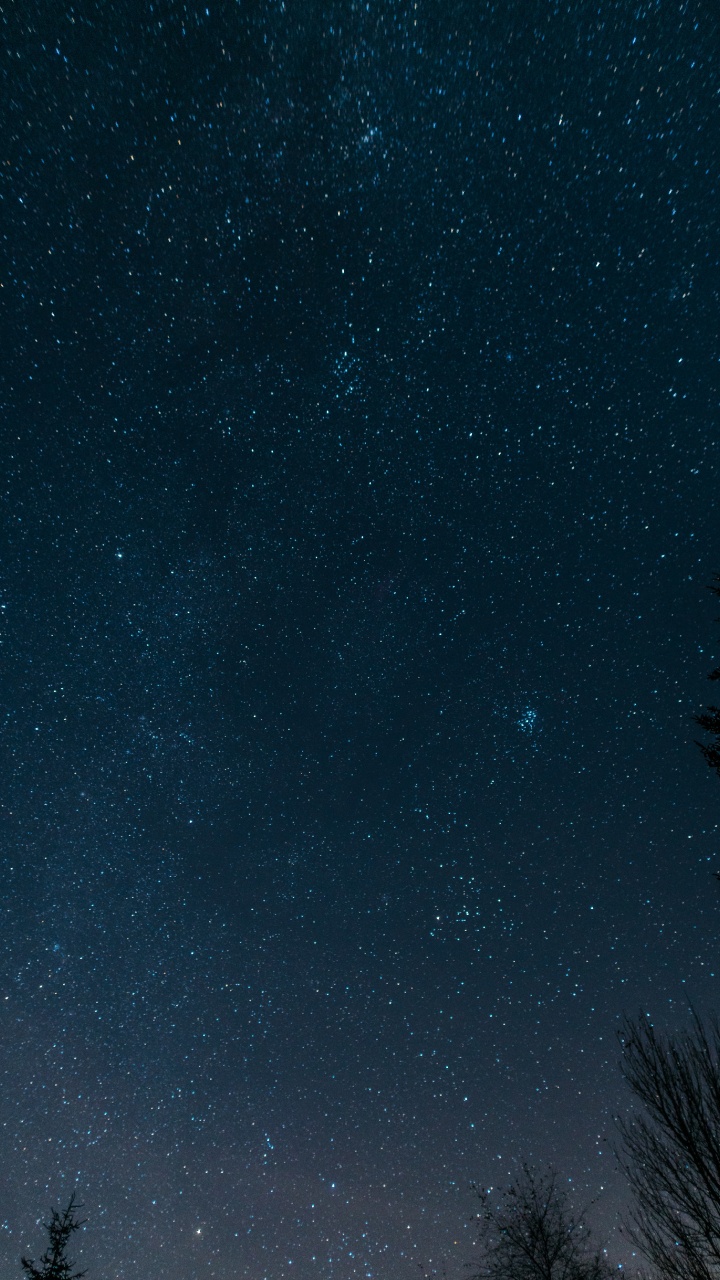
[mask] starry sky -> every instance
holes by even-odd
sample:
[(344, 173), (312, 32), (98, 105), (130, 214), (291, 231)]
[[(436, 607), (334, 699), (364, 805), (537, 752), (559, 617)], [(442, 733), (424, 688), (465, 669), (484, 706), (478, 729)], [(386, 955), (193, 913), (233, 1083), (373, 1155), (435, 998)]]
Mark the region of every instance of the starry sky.
[(1, 354), (2, 522), (0, 1262), (8, 1277), (44, 1246), (39, 1220), (77, 1188), (88, 1220), (79, 1255), (91, 1278), (402, 1280), (422, 1266), (458, 1275), (473, 1251), (471, 1181), (498, 1184), (523, 1160), (555, 1163), (588, 1198), (612, 1249), (625, 1192), (613, 1158), (613, 1115), (629, 1106), (619, 1074), (616, 1028), (623, 1011), (647, 1010), (666, 1029), (717, 1000), (719, 784), (692, 743), (717, 654), (716, 603), (704, 588), (718, 568), (718, 104), (720, 29), (710, 6), (665, 0), (208, 0), (31, 0), (2, 6)]

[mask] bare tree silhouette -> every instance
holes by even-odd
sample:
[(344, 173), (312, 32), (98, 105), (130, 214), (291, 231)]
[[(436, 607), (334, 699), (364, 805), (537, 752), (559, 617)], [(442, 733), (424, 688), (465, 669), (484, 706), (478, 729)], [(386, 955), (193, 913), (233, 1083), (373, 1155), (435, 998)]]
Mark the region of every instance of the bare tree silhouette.
[(607, 1280), (611, 1270), (601, 1251), (591, 1248), (589, 1228), (584, 1224), (584, 1215), (573, 1210), (566, 1188), (561, 1185), (558, 1174), (551, 1169), (541, 1173), (524, 1164), (518, 1177), (508, 1188), (495, 1196), (489, 1191), (480, 1193), (481, 1207), (475, 1218), (478, 1228), (480, 1258), (469, 1266), (473, 1267), (472, 1280)]
[(623, 1074), (644, 1112), (619, 1124), (625, 1148), (621, 1160), (635, 1198), (635, 1208), (626, 1227), (628, 1235), (649, 1262), (660, 1280), (717, 1280), (720, 1275), (720, 1025), (716, 1017), (706, 1025), (694, 1014), (691, 1030), (667, 1038), (658, 1033), (647, 1018), (627, 1019), (621, 1033)]

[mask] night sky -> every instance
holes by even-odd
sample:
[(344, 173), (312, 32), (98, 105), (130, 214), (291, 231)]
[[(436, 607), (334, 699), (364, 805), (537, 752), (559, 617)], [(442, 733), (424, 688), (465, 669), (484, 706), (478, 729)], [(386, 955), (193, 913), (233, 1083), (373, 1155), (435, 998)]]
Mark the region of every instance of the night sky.
[(704, 588), (720, 565), (718, 311), (720, 22), (710, 4), (568, 0), (162, 0), (17, 0), (0, 10), (2, 558), (0, 1265), (8, 1278), (45, 1246), (39, 1221), (77, 1189), (88, 1221), (79, 1256), (91, 1279), (411, 1280), (419, 1263), (457, 1277), (473, 1251), (471, 1182), (503, 1183), (521, 1161), (554, 1162), (588, 1200), (616, 1258), (624, 1182), (615, 1169), (613, 1115), (630, 1106), (619, 1072), (616, 1028), (623, 1012), (647, 1011), (667, 1030), (717, 1003), (719, 786), (692, 741), (718, 655), (717, 602)]

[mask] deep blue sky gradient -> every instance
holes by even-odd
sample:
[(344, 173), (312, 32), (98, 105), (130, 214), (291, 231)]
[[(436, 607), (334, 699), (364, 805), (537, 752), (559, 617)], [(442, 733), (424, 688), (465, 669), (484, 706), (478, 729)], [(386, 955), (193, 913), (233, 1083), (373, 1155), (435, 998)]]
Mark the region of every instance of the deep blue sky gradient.
[(41, 1251), (37, 1220), (78, 1186), (88, 1219), (81, 1258), (91, 1277), (413, 1277), (417, 1261), (459, 1274), (472, 1249), (470, 1181), (500, 1183), (522, 1159), (555, 1162), (595, 1207), (615, 1258), (623, 1186), (612, 1161), (612, 1114), (626, 1107), (614, 1033), (623, 1010), (646, 1010), (666, 1028), (716, 1003), (718, 784), (691, 742), (717, 652), (714, 601), (703, 589), (720, 565), (718, 514), (718, 21), (692, 4), (369, 2), (33, 4), (3, 14), (2, 325), (2, 933), (1, 1260), (11, 1276), (21, 1250)]

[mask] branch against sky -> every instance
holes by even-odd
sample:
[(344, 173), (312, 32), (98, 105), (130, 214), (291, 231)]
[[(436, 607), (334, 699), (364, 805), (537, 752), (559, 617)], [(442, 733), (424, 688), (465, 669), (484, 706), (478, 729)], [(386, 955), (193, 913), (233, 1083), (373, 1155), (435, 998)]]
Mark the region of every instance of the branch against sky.
[(492, 1191), (480, 1192), (481, 1207), (475, 1218), (478, 1228), (480, 1257), (473, 1264), (472, 1280), (604, 1280), (611, 1273), (601, 1251), (590, 1244), (591, 1233), (584, 1220), (584, 1214), (574, 1211), (567, 1191), (554, 1169), (540, 1172), (524, 1164), (520, 1173), (513, 1183), (497, 1197)]
[(82, 1227), (83, 1223), (77, 1216), (77, 1210), (83, 1206), (77, 1204), (74, 1192), (63, 1214), (52, 1208), (50, 1222), (45, 1224), (49, 1239), (48, 1246), (38, 1265), (31, 1259), (21, 1257), (21, 1265), (28, 1280), (81, 1280), (86, 1271), (73, 1271), (74, 1264), (67, 1256), (67, 1249), (72, 1235)]
[(624, 1149), (621, 1160), (636, 1202), (627, 1225), (628, 1234), (662, 1280), (716, 1280), (720, 1270), (720, 1024), (716, 1018), (705, 1024), (695, 1015), (691, 1029), (676, 1036), (662, 1037), (646, 1018), (627, 1019), (621, 1032), (623, 1074), (643, 1111), (619, 1123)]
[[(697, 742), (708, 765), (720, 775), (720, 707), (711, 704), (700, 714), (695, 717), (696, 723), (708, 733), (712, 735), (714, 740), (708, 743)], [(720, 574), (716, 574), (714, 583), (708, 587), (715, 595), (720, 597)], [(710, 672), (708, 679), (713, 680), (720, 680), (720, 665)]]

